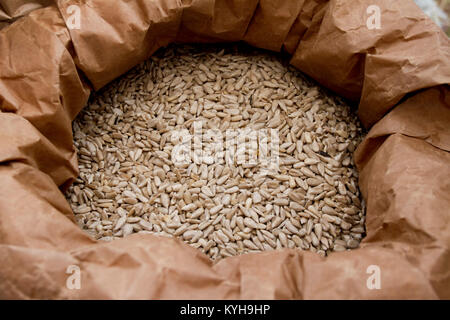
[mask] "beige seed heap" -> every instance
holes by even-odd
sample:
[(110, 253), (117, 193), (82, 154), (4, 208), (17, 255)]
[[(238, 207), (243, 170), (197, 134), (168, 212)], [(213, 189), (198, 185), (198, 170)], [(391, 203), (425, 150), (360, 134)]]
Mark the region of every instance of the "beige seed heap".
[[(80, 226), (97, 239), (110, 240), (136, 233), (146, 233), (179, 238), (202, 251), (214, 260), (245, 253), (285, 248), (296, 248), (313, 251), (323, 255), (331, 251), (341, 251), (358, 247), (364, 232), (364, 208), (357, 185), (358, 176), (351, 155), (362, 139), (363, 132), (356, 117), (342, 101), (316, 86), (275, 55), (242, 47), (229, 47), (221, 50), (211, 46), (181, 46), (162, 50), (95, 95), (74, 123), (74, 137), (79, 156), (80, 175), (68, 192), (67, 196)], [(182, 163), (175, 162), (172, 156), (177, 143), (173, 138), (173, 133), (185, 129), (193, 136), (195, 123), (202, 123), (202, 132), (213, 129), (226, 135), (227, 130), (276, 130), (278, 136), (277, 165), (270, 164), (270, 170), (264, 170), (267, 163), (229, 162), (206, 157)], [(238, 143), (243, 143), (245, 139), (236, 134)]]

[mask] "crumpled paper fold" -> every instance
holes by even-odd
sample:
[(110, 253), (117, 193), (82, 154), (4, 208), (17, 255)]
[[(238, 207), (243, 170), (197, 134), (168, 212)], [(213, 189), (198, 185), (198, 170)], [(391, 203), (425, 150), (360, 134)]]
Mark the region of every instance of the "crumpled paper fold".
[[(381, 27), (369, 30), (367, 9), (374, 1), (316, 0), (194, 0), (190, 1), (170, 0), (67, 0), (48, 3), (35, 1), (41, 7), (0, 30), (0, 216), (0, 299), (111, 299), (423, 299), (450, 299), (450, 91), (450, 41), (412, 1), (375, 1), (380, 11)], [(360, 175), (360, 187), (367, 205), (367, 236), (356, 250), (331, 254), (325, 259), (313, 253), (287, 249), (228, 258), (214, 264), (203, 254), (178, 240), (140, 234), (107, 243), (92, 240), (75, 224), (72, 212), (62, 193), (77, 175), (77, 162), (72, 140), (71, 122), (86, 103), (90, 92), (100, 88), (148, 57), (159, 48), (173, 42), (229, 42), (242, 40), (256, 47), (277, 51), (284, 50), (292, 56), (291, 63), (320, 83), (357, 104), (360, 120), (371, 130), (354, 155)], [(3, 1), (0, 10), (1, 22), (26, 11), (17, 1)], [(74, 265), (81, 270), (81, 289), (67, 287), (68, 267)], [(80, 13), (80, 29), (70, 28), (71, 14), (67, 8), (77, 5)], [(379, 271), (381, 288), (376, 289), (369, 284), (374, 267)]]

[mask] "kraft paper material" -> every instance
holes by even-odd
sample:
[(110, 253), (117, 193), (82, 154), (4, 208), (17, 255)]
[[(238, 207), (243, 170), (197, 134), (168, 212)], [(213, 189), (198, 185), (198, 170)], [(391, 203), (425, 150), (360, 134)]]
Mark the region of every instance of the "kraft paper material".
[[(450, 39), (411, 1), (375, 1), (381, 16), (379, 28), (374, 28), (368, 8), (374, 1), (318, 0), (115, 0), (1, 1), (0, 12), (0, 112), (0, 299), (450, 299)], [(244, 41), (258, 48), (287, 52), (291, 57), (291, 64), (320, 83), (356, 104), (361, 121), (370, 131), (353, 156), (360, 174), (360, 187), (367, 205), (366, 236), (357, 250), (329, 254), (325, 259), (312, 252), (285, 250), (250, 254), (224, 259), (214, 264), (202, 253), (178, 240), (138, 234), (107, 243), (93, 240), (78, 227), (63, 193), (79, 173), (70, 123), (86, 104), (89, 95), (149, 57), (159, 48), (174, 43)], [(66, 284), (69, 266), (80, 267), (81, 289), (70, 289)], [(379, 290), (370, 286), (370, 277), (375, 267), (381, 277)], [(80, 29), (73, 28), (73, 4), (79, 9)]]

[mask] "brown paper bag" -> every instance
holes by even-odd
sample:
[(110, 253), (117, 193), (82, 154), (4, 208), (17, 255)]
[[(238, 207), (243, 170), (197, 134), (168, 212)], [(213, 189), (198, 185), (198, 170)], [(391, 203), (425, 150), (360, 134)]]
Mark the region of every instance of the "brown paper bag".
[[(151, 1), (68, 0), (32, 13), (0, 31), (0, 260), (0, 298), (89, 299), (129, 298), (146, 299), (383, 299), (450, 298), (450, 221), (450, 95), (448, 85), (450, 78), (450, 41), (420, 10), (412, 1), (377, 1), (381, 16), (381, 29), (369, 29), (367, 9), (373, 1), (275, 0), (247, 1), (233, 0)], [(72, 143), (71, 122), (86, 103), (91, 88), (98, 89), (150, 56), (155, 50), (171, 42), (226, 42), (239, 40), (274, 51), (285, 50), (292, 55), (292, 64), (327, 87), (359, 104), (359, 117), (371, 130), (354, 155), (360, 174), (360, 187), (367, 204), (366, 236), (359, 249), (322, 257), (310, 252), (286, 250), (249, 254), (225, 259), (215, 264), (201, 253), (178, 240), (146, 235), (134, 235), (107, 243), (91, 240), (74, 222), (73, 215), (62, 193), (78, 174), (76, 156)], [(71, 265), (81, 271), (81, 287), (77, 291), (65, 285)], [(68, 9), (72, 4), (79, 7), (80, 29), (69, 28), (72, 17)], [(377, 289), (370, 285), (372, 272), (379, 272), (381, 287)]]
[(53, 4), (55, 2), (52, 0), (2, 0), (0, 3), (0, 29), (10, 24), (19, 18), (26, 15), (31, 12), (37, 9), (43, 8)]

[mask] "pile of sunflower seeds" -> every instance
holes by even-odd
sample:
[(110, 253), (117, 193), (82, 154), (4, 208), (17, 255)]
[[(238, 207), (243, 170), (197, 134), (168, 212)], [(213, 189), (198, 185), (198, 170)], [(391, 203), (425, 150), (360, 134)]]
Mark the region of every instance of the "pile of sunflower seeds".
[[(178, 238), (203, 252), (214, 260), (245, 253), (286, 248), (309, 250), (325, 255), (329, 252), (357, 248), (364, 234), (365, 208), (357, 185), (358, 175), (351, 155), (364, 136), (356, 116), (342, 100), (314, 84), (280, 58), (272, 54), (239, 46), (220, 47), (204, 46), (173, 46), (162, 50), (96, 94), (73, 124), (75, 145), (78, 152), (80, 174), (67, 193), (67, 198), (72, 207), (80, 227), (97, 239), (108, 241), (135, 233), (145, 233)], [(210, 142), (226, 136), (237, 144)], [(258, 161), (258, 157), (271, 151), (270, 161)], [(260, 134), (256, 142), (246, 132)], [(182, 161), (172, 155), (181, 149)]]

